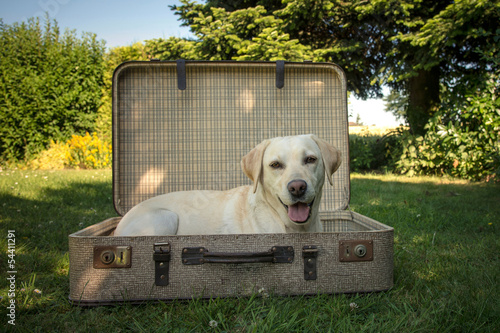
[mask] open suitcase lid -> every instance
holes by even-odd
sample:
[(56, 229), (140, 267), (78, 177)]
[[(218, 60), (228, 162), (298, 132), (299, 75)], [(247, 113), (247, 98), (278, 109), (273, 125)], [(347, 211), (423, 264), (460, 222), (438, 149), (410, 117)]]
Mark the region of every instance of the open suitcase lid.
[(135, 205), (154, 196), (174, 191), (195, 190), (224, 190), (252, 183), (241, 170), (240, 163), (242, 157), (263, 140), (274, 137), (304, 134), (314, 134), (336, 146), (342, 153), (342, 164), (333, 177), (333, 187), (326, 180), (320, 211), (325, 212), (346, 209), (349, 202), (350, 194), (347, 103), (345, 74), (337, 65), (329, 63), (249, 62), (223, 61), (219, 62), (181, 61), (174, 62), (126, 62), (116, 69), (113, 78), (113, 195), (115, 208), (118, 214), (123, 215)]

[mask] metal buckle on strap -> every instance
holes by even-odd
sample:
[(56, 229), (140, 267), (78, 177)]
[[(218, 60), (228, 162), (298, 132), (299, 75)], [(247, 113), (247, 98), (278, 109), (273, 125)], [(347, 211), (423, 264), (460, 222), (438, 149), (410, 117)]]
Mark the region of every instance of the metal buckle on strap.
[(155, 261), (155, 284), (158, 286), (167, 286), (169, 283), (169, 264), (171, 257), (171, 248), (170, 243), (155, 243), (154, 246), (153, 260)]
[(304, 262), (304, 279), (307, 280), (316, 280), (317, 278), (317, 260), (318, 250), (317, 246), (311, 245), (309, 246), (304, 246), (303, 249), (302, 254)]

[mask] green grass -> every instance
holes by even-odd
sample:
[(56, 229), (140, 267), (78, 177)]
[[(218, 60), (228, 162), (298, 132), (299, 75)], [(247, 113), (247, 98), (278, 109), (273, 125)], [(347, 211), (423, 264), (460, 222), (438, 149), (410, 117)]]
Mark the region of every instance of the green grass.
[(131, 305), (127, 304), (110, 307), (82, 308), (71, 305), (68, 300), (69, 287), (68, 272), (68, 234), (116, 215), (111, 200), (111, 171), (4, 171), (0, 173), (0, 270), (3, 276), (8, 271), (7, 230), (16, 230), (16, 327), (9, 326), (7, 314), (9, 283), (4, 277), (0, 281), (0, 327), (8, 331), (31, 332), (206, 332), (485, 332), (492, 332), (500, 328), (500, 236), (500, 187), (496, 185), (453, 181), (435, 178), (408, 178), (389, 175), (352, 175), (351, 209), (395, 227), (395, 287), (388, 292), (363, 295), (319, 295), (315, 297), (252, 297)]

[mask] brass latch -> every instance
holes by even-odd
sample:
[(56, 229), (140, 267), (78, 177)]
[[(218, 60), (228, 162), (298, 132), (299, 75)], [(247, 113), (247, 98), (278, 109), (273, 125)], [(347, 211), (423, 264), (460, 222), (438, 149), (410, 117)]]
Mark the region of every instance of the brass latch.
[(130, 246), (96, 246), (94, 248), (93, 267), (96, 269), (121, 268), (131, 268), (131, 254), (132, 250)]
[(373, 261), (373, 241), (363, 240), (341, 240), (339, 247), (339, 261), (343, 262)]

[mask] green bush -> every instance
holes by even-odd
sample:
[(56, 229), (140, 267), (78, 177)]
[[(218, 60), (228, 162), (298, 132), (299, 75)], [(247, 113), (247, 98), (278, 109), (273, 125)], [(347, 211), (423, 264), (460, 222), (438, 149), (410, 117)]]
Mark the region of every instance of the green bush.
[(349, 134), (349, 148), (350, 170), (354, 172), (360, 172), (385, 169), (391, 170), (394, 166), (394, 152), (399, 150), (399, 139), (403, 129), (397, 129), (383, 135), (379, 135), (367, 133), (353, 134)]
[(356, 172), (368, 170), (373, 167), (376, 158), (375, 156), (374, 149), (376, 141), (376, 137), (370, 137), (355, 135), (349, 135), (349, 149), (350, 167), (351, 171), (356, 171)]
[(90, 134), (86, 132), (85, 136), (73, 135), (71, 139), (66, 142), (57, 142), (51, 141), (48, 149), (40, 153), (34, 159), (18, 166), (22, 169), (27, 168), (32, 169), (49, 170), (53, 170), (69, 168), (84, 169), (102, 169), (111, 167), (112, 161), (112, 150), (111, 143), (103, 140), (95, 133)]
[(500, 100), (498, 96), (499, 75), (492, 75), (483, 89), (477, 93), (468, 97), (467, 102), (463, 110), (447, 111), (448, 118), (444, 117), (444, 112), (440, 112), (432, 118), (426, 127), (427, 133), (423, 136), (415, 136), (407, 134), (402, 142), (401, 156), (396, 164), (396, 171), (409, 175), (424, 174), (447, 175), (472, 180), (481, 180), (500, 176)]
[(94, 34), (83, 34), (81, 39), (77, 38), (74, 31), (67, 31), (61, 35), (56, 22), (52, 23), (47, 19), (43, 28), (38, 19), (31, 19), (26, 23), (7, 25), (0, 21), (0, 160), (16, 161), (31, 157), (46, 148), (52, 141), (66, 141), (74, 134), (82, 134), (94, 131), (98, 109), (101, 101), (103, 82), (103, 68), (104, 42), (97, 40)]

